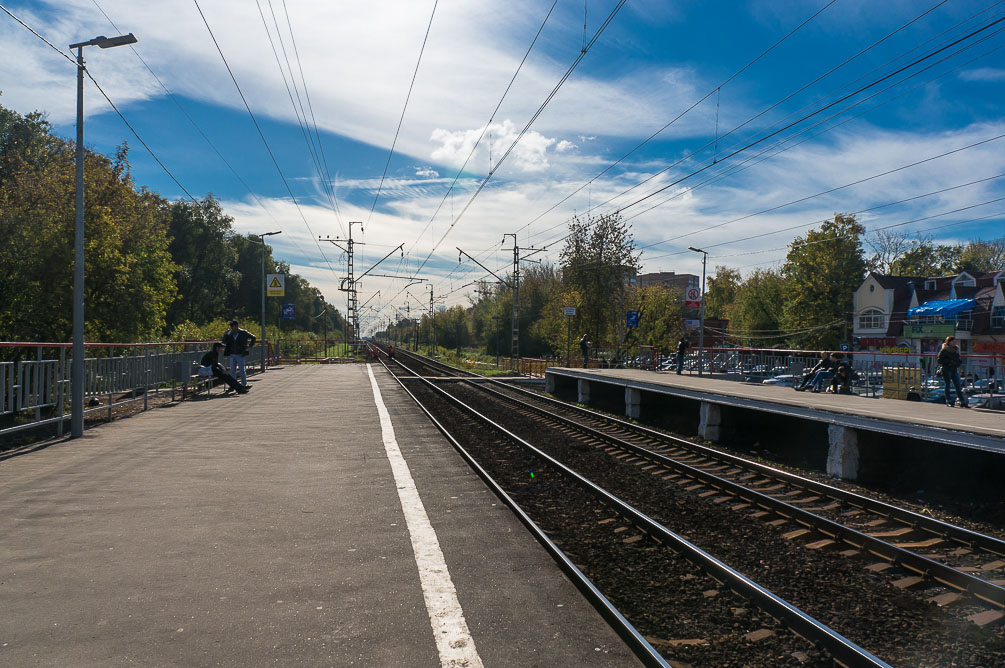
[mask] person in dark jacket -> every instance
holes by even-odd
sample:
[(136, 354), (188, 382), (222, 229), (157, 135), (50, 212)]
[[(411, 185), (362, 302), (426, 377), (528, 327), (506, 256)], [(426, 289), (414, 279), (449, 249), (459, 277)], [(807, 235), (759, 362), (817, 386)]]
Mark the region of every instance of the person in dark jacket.
[(690, 345), (689, 341), (687, 337), (682, 337), (678, 343), (676, 351), (676, 374), (681, 375), (684, 363), (685, 356)]
[(794, 388), (799, 392), (811, 387), (813, 392), (820, 392), (825, 383), (833, 377), (834, 373), (835, 363), (829, 352), (825, 351), (821, 353), (821, 359), (810, 371), (805, 377), (800, 385)]
[(589, 338), (587, 334), (583, 334), (579, 342), (579, 344), (583, 357), (583, 368), (587, 368), (588, 364), (589, 356), (590, 342)]
[(832, 379), (831, 391), (835, 393), (846, 394), (852, 394), (851, 387), (852, 382), (857, 376), (856, 372), (853, 370), (850, 357), (846, 358), (838, 352), (833, 356), (835, 365), (834, 375)]
[(229, 357), (229, 368), (234, 377), (239, 379), (243, 386), (247, 387), (246, 362), (246, 357), (251, 347), (255, 345), (257, 340), (255, 336), (246, 330), (239, 328), (237, 320), (230, 320), (230, 330), (221, 338), (224, 346), (224, 355)]
[(945, 384), (944, 389), (947, 406), (954, 407), (955, 403), (950, 392), (950, 383), (954, 386), (962, 408), (969, 408), (968, 401), (962, 390), (959, 371), (962, 361), (954, 336), (947, 336), (939, 353), (937, 360), (941, 367), (941, 371)]
[(249, 388), (241, 385), (229, 374), (219, 362), (219, 356), (224, 347), (222, 343), (216, 342), (212, 347), (202, 358), (200, 364), (205, 369), (209, 369), (209, 373), (213, 376), (226, 382), (231, 390), (233, 390), (240, 394), (244, 394), (248, 392)]

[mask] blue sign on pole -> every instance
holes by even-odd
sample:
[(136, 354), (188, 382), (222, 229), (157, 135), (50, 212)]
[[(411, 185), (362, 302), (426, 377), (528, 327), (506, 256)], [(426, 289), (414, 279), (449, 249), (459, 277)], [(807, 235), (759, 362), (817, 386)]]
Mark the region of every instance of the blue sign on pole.
[(639, 311), (627, 311), (627, 328), (637, 328), (639, 323)]
[(282, 319), (289, 321), (294, 321), (296, 316), (295, 311), (295, 303), (283, 303), (282, 308)]

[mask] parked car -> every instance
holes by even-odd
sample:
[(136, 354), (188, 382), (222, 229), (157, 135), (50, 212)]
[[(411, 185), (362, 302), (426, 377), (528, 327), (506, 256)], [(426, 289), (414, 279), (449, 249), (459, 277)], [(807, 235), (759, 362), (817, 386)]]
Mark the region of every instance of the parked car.
[(802, 380), (801, 376), (798, 376), (790, 374), (782, 374), (763, 380), (761, 384), (772, 385), (776, 385), (784, 387), (791, 387)]

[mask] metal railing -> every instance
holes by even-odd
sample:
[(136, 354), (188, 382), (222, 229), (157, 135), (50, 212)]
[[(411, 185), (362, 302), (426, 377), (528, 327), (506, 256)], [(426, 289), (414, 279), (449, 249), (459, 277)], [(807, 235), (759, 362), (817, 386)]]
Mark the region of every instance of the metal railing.
[[(213, 341), (131, 344), (85, 344), (84, 383), (85, 414), (106, 410), (110, 418), (115, 406), (142, 400), (146, 409), (149, 396), (187, 384), (204, 353)], [(65, 421), (70, 418), (71, 376), (71, 344), (57, 343), (26, 343), (0, 342), (0, 410), (0, 437), (27, 429), (54, 424), (56, 435), (62, 435)], [(260, 371), (261, 349), (257, 346), (249, 352), (248, 362)]]

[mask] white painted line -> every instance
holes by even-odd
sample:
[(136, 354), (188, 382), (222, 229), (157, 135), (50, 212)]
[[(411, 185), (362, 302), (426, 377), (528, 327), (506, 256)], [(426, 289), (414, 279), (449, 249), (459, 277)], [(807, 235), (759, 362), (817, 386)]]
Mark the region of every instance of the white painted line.
[(411, 541), (418, 570), (426, 608), (439, 654), (442, 668), (483, 668), (468, 628), (435, 533), (428, 518), (407, 465), (398, 446), (389, 414), (384, 403), (370, 364), (366, 364), (381, 425), (383, 443), (390, 463)]

